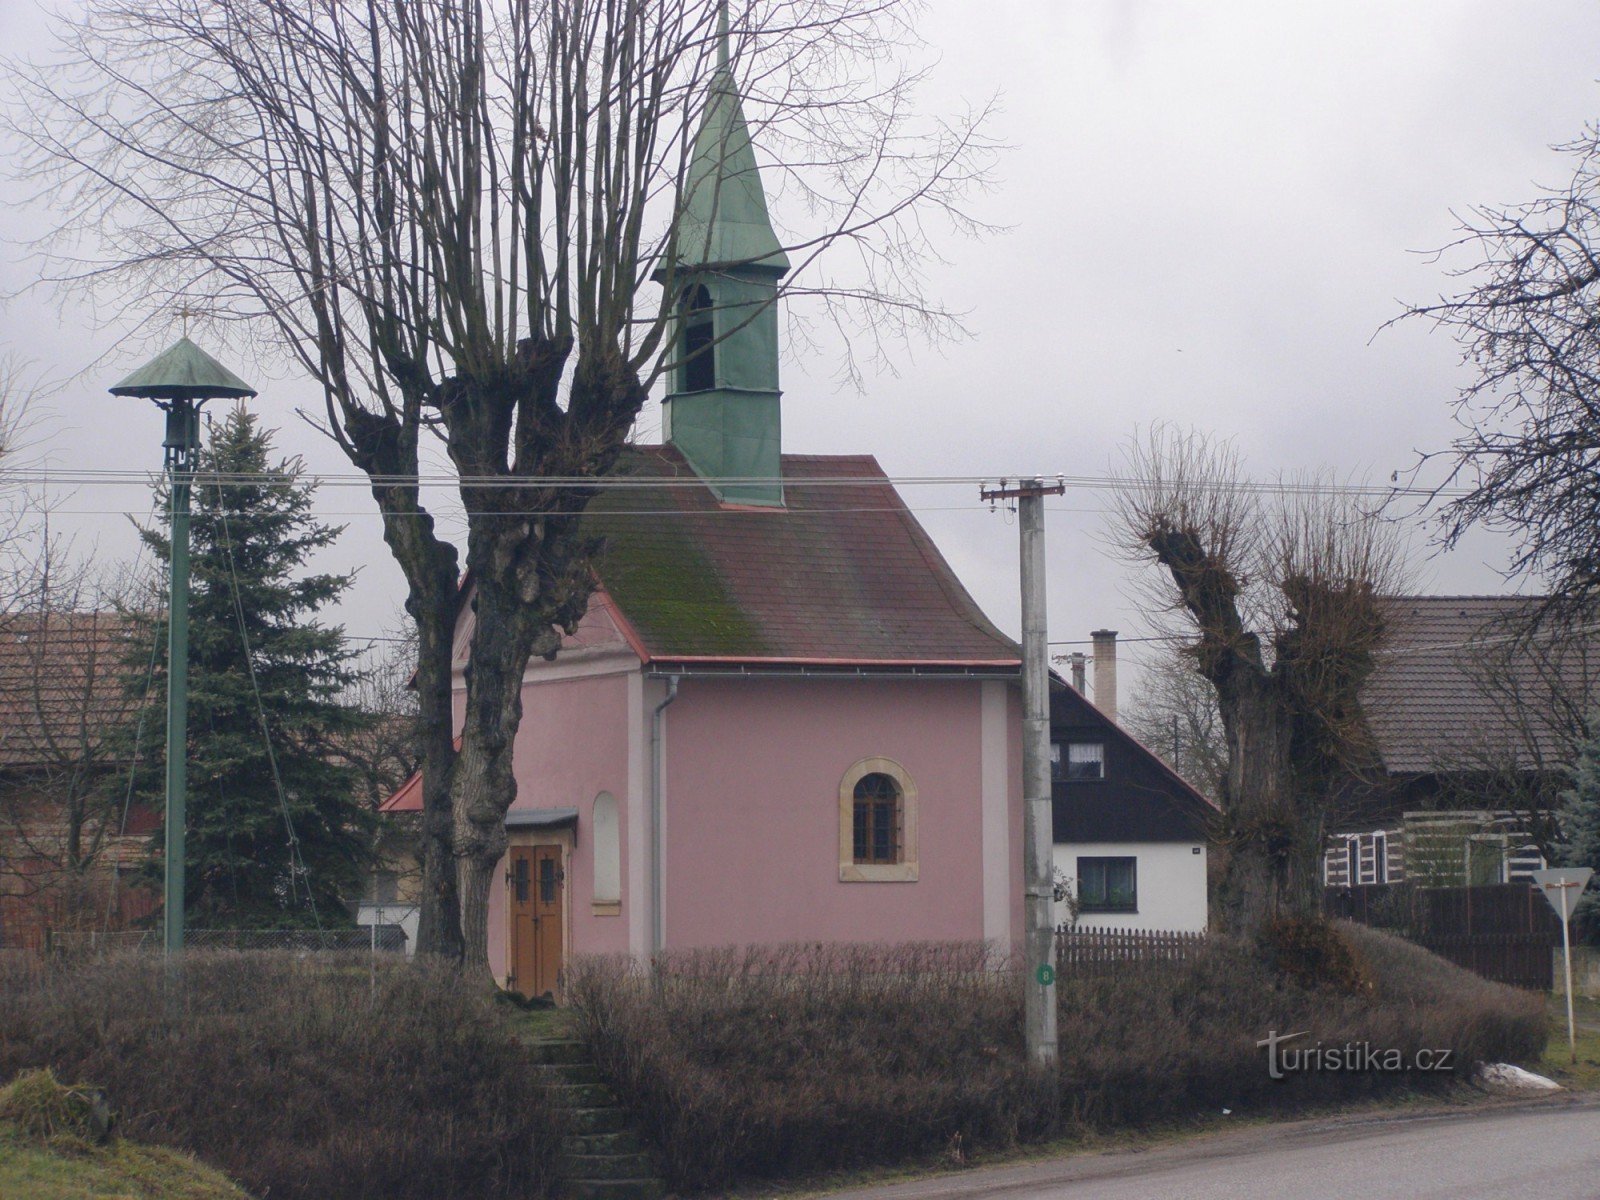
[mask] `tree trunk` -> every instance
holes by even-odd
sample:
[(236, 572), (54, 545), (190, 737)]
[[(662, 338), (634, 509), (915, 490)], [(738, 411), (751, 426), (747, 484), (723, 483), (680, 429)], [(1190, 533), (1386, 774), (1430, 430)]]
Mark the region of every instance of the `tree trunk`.
[(1318, 858), (1324, 825), (1313, 797), (1304, 796), (1296, 778), (1292, 753), (1294, 730), (1293, 708), (1283, 693), (1283, 680), (1276, 673), (1238, 671), (1218, 693), (1229, 746), (1229, 768), (1223, 791), (1221, 823), (1217, 841), (1225, 856), (1213, 910), (1221, 932), (1237, 936), (1251, 936), (1272, 918), (1313, 916), (1320, 910)]
[(451, 788), (463, 936), (463, 973), (470, 979), (492, 984), (493, 976), (488, 954), (488, 896), (493, 876), (507, 850), (505, 815), (518, 794), (513, 765), (514, 738), (522, 716), (522, 677), (530, 656), (533, 630), (541, 625), (534, 614), (537, 598), (508, 593), (504, 586), (486, 578), (474, 594), (475, 621), (461, 750)]
[(417, 625), (419, 635), (416, 683), (419, 693), (419, 711), (422, 789), (422, 892), (418, 929), (417, 951), (460, 962), (463, 950), (453, 829), (451, 783), (456, 756), (453, 737), (453, 653), (455, 604), (451, 602), (441, 611), (426, 612)]

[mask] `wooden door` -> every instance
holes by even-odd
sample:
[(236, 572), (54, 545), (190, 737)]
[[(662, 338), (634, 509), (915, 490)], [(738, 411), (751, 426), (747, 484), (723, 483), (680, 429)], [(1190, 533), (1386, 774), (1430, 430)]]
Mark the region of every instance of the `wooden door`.
[(557, 845), (512, 846), (508, 876), (511, 923), (511, 970), (507, 982), (508, 988), (530, 998), (554, 992), (563, 961), (564, 907), (564, 877), (561, 848)]

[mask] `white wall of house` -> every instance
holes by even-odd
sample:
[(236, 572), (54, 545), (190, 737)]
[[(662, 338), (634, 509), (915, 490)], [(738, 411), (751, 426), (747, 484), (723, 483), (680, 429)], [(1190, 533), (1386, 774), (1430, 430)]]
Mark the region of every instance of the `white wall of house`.
[(420, 910), (417, 904), (395, 902), (381, 905), (363, 899), (357, 907), (356, 922), (361, 925), (400, 925), (406, 933), (406, 953), (409, 957), (415, 952)]
[[(1053, 861), (1057, 871), (1078, 886), (1078, 860), (1079, 856), (1132, 857), (1136, 860), (1136, 910), (1116, 912), (1086, 911), (1079, 916), (1079, 925), (1087, 927), (1196, 932), (1207, 928), (1207, 849), (1202, 843), (1140, 843), (1055, 844)], [(1057, 924), (1067, 920), (1066, 904), (1057, 904)]]

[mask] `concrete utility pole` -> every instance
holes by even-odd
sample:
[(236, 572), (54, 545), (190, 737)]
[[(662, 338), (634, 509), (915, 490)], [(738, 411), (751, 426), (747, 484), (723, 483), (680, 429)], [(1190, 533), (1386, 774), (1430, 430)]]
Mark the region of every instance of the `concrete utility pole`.
[(1024, 944), (1027, 970), (1025, 985), (1025, 1038), (1029, 1059), (1039, 1067), (1054, 1067), (1058, 1050), (1055, 980), (1055, 941), (1048, 658), (1043, 497), (1066, 492), (1063, 482), (1047, 485), (1034, 478), (1009, 489), (1003, 479), (998, 489), (980, 490), (984, 500), (1016, 499), (1019, 511), (1022, 629), (1024, 845), (1023, 849), (1025, 904)]

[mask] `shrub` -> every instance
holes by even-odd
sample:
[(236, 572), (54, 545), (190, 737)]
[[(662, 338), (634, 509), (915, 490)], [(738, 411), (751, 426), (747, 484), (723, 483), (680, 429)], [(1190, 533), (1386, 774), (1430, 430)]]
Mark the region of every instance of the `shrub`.
[(972, 1150), (1040, 1137), (1054, 1127), (1053, 1087), (1022, 1066), (1020, 991), (1011, 975), (996, 976), (987, 950), (973, 945), (871, 947), (811, 946), (663, 954), (656, 980), (622, 960), (579, 960), (573, 971), (568, 994), (599, 1067), (639, 1113), (662, 1157), (671, 1184), (682, 1190), (703, 1190), (748, 1177), (782, 1177), (945, 1150), (963, 1157)]
[(1543, 1045), (1544, 1014), (1540, 998), (1483, 981), (1398, 938), (1340, 924), (1340, 944), (1350, 961), (1363, 963), (1372, 985), (1359, 990), (1299, 986), (1278, 973), (1255, 949), (1216, 938), (1186, 962), (1132, 962), (1115, 973), (1064, 974), (1058, 985), (1060, 1068), (1054, 1079), (1029, 1070), (1022, 1051), (1020, 974), (978, 946), (788, 947), (663, 955), (654, 978), (619, 959), (575, 963), (569, 996), (601, 1071), (641, 1116), (676, 1188), (687, 1192), (725, 1187), (740, 1179), (790, 1176), (845, 1166), (891, 1162), (958, 1146), (964, 1155), (1091, 1126), (1151, 1125), (1221, 1110), (1279, 1109), (1446, 1081), (1435, 1075), (1327, 1072), (1270, 1080), (1259, 1038), (1304, 1029), (1329, 1047), (1362, 1041), (1411, 1056), (1419, 1049), (1453, 1049), (1458, 1072), (1481, 1060), (1527, 1060)]
[(169, 973), (159, 959), (126, 956), (55, 969), (36, 977), (0, 982), (0, 1081), (28, 1068), (51, 1068), (61, 1077), (89, 1081), (105, 1090), (127, 1136), (187, 1150), (227, 1172), (256, 1194), (310, 1200), (421, 1200), (458, 1196), (534, 1198), (547, 1194), (558, 1142), (554, 1116), (505, 1015), (437, 966), (393, 965), (380, 972), (371, 992), (366, 962), (290, 955), (191, 952)]
[(1372, 990), (1373, 984), (1349, 942), (1330, 921), (1324, 919), (1281, 917), (1268, 922), (1258, 934), (1258, 945), (1264, 962), (1281, 978), (1303, 988), (1325, 987), (1351, 994)]

